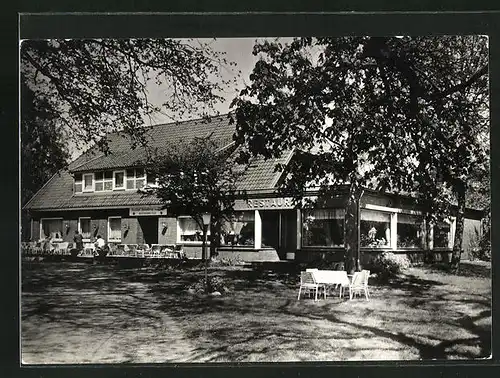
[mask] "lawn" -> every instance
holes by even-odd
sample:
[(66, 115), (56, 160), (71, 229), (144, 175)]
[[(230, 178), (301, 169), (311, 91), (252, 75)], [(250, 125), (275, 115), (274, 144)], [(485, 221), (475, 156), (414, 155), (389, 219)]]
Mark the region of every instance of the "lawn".
[(258, 362), (376, 360), (459, 359), (489, 357), (491, 348), (491, 284), (489, 263), (464, 263), (459, 276), (428, 267), (413, 267), (387, 284), (370, 280), (371, 300), (357, 299), (352, 301), (332, 297), (316, 302), (309, 299), (297, 300), (299, 272), (288, 269), (269, 270), (262, 267), (213, 267), (208, 273), (224, 278), (230, 291), (221, 296), (208, 297), (189, 294), (186, 290), (191, 283), (204, 276), (201, 268), (141, 269), (121, 269), (116, 266), (79, 263), (30, 263), (22, 264), (22, 359), (25, 364), (70, 363)]

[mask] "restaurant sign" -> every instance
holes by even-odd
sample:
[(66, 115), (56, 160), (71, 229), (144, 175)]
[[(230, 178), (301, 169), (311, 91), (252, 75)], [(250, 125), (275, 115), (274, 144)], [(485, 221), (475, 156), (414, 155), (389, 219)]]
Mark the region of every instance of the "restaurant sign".
[(292, 198), (262, 198), (258, 199), (236, 200), (234, 208), (236, 210), (261, 209), (290, 209), (294, 208), (294, 204)]
[(156, 208), (140, 207), (131, 207), (129, 210), (129, 215), (132, 216), (154, 216), (167, 215), (167, 209)]

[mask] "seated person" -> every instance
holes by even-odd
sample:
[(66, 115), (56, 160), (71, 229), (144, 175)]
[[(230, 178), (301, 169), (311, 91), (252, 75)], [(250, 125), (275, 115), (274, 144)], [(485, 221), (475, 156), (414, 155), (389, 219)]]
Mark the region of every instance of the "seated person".
[(107, 248), (106, 243), (102, 237), (100, 236), (102, 235), (97, 235), (97, 238), (95, 242), (94, 243), (96, 250), (96, 254), (101, 255), (105, 254), (103, 253), (106, 252), (107, 252)]

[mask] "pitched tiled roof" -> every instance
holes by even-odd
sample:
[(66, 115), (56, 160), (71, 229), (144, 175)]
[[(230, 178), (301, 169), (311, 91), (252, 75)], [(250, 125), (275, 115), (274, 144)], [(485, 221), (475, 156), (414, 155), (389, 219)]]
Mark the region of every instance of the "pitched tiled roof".
[(80, 209), (107, 208), (115, 208), (144, 205), (159, 205), (162, 203), (154, 196), (145, 196), (137, 192), (122, 192), (100, 193), (96, 194), (92, 193), (73, 193), (73, 177), (68, 171), (64, 170), (53, 176), (48, 182), (24, 207), (30, 210), (34, 211), (61, 209), (59, 210)]
[[(160, 201), (155, 196), (145, 196), (137, 192), (83, 193), (74, 194), (72, 172), (93, 171), (101, 169), (124, 168), (132, 166), (139, 160), (145, 157), (144, 151), (139, 148), (131, 151), (129, 141), (125, 138), (113, 133), (110, 137), (110, 147), (113, 153), (106, 156), (100, 153), (86, 153), (71, 163), (68, 170), (64, 170), (53, 176), (47, 183), (28, 203), (25, 208), (37, 211), (59, 209), (64, 210), (90, 208), (113, 208), (143, 205), (159, 205)], [(227, 116), (213, 117), (212, 122), (207, 123), (201, 120), (154, 126), (147, 132), (153, 147), (164, 147), (171, 143), (176, 143), (212, 133), (212, 137), (219, 142), (221, 147), (229, 145), (232, 141), (234, 126), (229, 124)], [(275, 163), (286, 164), (292, 156), (293, 152), (287, 151), (279, 159), (269, 159), (257, 158), (253, 160), (248, 168), (238, 181), (236, 188), (247, 191), (274, 188), (282, 172), (274, 172)]]
[[(213, 117), (208, 120), (200, 119), (181, 122), (156, 125), (147, 127), (146, 136), (149, 147), (163, 149), (168, 148), (169, 145), (177, 145), (183, 142), (188, 142), (198, 137), (202, 137), (211, 136), (211, 138), (219, 147), (223, 147), (231, 143), (234, 130), (234, 125), (230, 124), (228, 115), (220, 115), (222, 116)], [(97, 151), (89, 151), (78, 158), (69, 165), (69, 170), (75, 172), (93, 171), (106, 169), (130, 167), (139, 165), (146, 157), (144, 149), (140, 147), (132, 149), (129, 138), (126, 135), (118, 133), (113, 133), (108, 135), (108, 140), (110, 152), (107, 156), (102, 153)]]
[(240, 190), (246, 190), (248, 191), (262, 189), (270, 189), (275, 187), (278, 181), (281, 176), (282, 172), (275, 172), (275, 167), (277, 163), (283, 164), (287, 164), (294, 153), (291, 151), (285, 151), (280, 158), (274, 158), (266, 160), (262, 157), (258, 157), (251, 161), (251, 162), (245, 173), (240, 177), (237, 183), (237, 188)]

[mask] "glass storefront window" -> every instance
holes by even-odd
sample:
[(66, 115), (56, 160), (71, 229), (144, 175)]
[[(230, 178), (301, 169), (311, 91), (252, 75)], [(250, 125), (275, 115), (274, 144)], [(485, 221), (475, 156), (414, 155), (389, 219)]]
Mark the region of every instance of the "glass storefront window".
[(328, 247), (344, 247), (344, 221), (345, 213), (344, 209), (315, 209), (317, 210), (304, 211), (302, 222), (303, 231), (302, 246)]
[(423, 247), (423, 218), (418, 216), (399, 213), (397, 221), (397, 248), (418, 248)]
[(446, 222), (440, 222), (435, 224), (433, 228), (433, 244), (434, 248), (449, 248), (449, 244), (451, 237), (451, 230), (450, 223)]
[[(178, 217), (178, 222), (180, 234), (179, 238), (181, 242), (203, 242), (203, 230), (193, 218), (188, 216)], [(207, 236), (210, 235), (210, 230), (208, 227), (207, 232)]]
[(391, 214), (375, 210), (361, 209), (360, 232), (360, 243), (361, 247), (376, 248), (388, 248), (391, 244), (390, 238), (391, 232), (390, 228), (391, 218)]
[(234, 213), (229, 221), (225, 221), (222, 227), (221, 234), (221, 244), (231, 246), (231, 245), (246, 246), (254, 246), (255, 237), (254, 233), (255, 217), (255, 213), (252, 211), (241, 211)]

